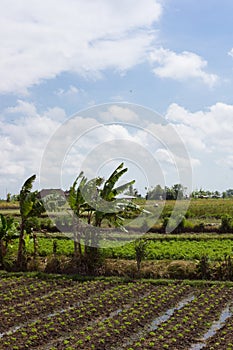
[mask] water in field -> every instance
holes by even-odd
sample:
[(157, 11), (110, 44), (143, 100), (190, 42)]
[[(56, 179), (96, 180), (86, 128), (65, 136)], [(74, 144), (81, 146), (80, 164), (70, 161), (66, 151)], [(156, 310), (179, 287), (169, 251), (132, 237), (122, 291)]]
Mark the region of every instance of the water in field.
[(193, 344), (190, 348), (190, 350), (200, 350), (206, 345), (206, 341), (211, 337), (215, 335), (219, 329), (221, 329), (224, 325), (227, 319), (233, 315), (233, 307), (232, 303), (228, 303), (226, 307), (223, 310), (218, 320), (214, 322), (207, 332), (204, 335), (200, 341), (200, 342)]
[[(145, 326), (142, 330), (132, 334), (131, 336), (123, 345), (124, 348), (131, 345), (131, 343), (142, 337), (145, 337), (149, 332), (154, 331), (156, 330), (161, 323), (165, 322), (173, 315), (175, 311), (180, 309), (193, 300), (196, 297), (193, 295), (189, 295), (188, 297), (184, 298), (176, 305), (174, 307), (167, 310), (162, 315), (157, 317), (149, 324)], [(122, 346), (114, 348), (114, 350), (122, 350)]]
[(183, 307), (194, 299), (196, 297), (193, 295), (191, 295), (183, 299), (174, 307), (169, 309), (162, 315), (154, 319), (149, 326), (146, 327), (147, 332), (153, 331), (156, 330), (161, 323), (165, 322), (173, 315), (174, 311), (181, 309)]

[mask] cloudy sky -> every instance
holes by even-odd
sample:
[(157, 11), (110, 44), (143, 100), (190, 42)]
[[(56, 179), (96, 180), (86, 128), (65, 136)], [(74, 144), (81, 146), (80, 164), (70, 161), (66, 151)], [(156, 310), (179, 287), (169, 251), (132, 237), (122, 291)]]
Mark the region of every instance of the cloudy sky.
[[(231, 0), (207, 0), (203, 2), (195, 0), (37, 0), (0, 0), (0, 147), (0, 197), (5, 197), (6, 192), (17, 193), (25, 179), (35, 172), (38, 176), (37, 188), (45, 184), (44, 175), (51, 173), (54, 186), (68, 187), (81, 169), (89, 175), (108, 171), (121, 160), (125, 160), (137, 182), (136, 186), (140, 189), (160, 183), (169, 186), (184, 179), (181, 174), (186, 165), (192, 167), (192, 187), (223, 191), (232, 187), (233, 153), (233, 27), (232, 22), (233, 4)], [(159, 140), (159, 135), (167, 135)], [(182, 146), (177, 153), (178, 145)]]

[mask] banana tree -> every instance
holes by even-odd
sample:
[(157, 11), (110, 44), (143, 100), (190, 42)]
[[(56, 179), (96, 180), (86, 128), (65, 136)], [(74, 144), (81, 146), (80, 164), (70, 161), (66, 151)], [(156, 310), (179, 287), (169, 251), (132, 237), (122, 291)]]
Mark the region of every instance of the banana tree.
[(83, 223), (81, 223), (81, 217), (84, 213), (87, 218), (87, 224), (90, 225), (92, 221), (92, 218), (96, 208), (89, 204), (88, 198), (93, 195), (93, 190), (96, 191), (96, 186), (101, 184), (103, 181), (103, 179), (99, 178), (94, 179), (88, 182), (86, 177), (85, 177), (83, 172), (81, 172), (76, 179), (70, 189), (68, 199), (70, 207), (73, 213), (73, 228), (74, 250), (74, 255), (77, 257), (82, 257), (81, 240), (82, 236), (84, 240), (84, 253), (86, 253), (86, 248), (89, 243), (89, 239), (88, 230), (83, 230)]
[(12, 238), (13, 235), (16, 234), (17, 230), (15, 225), (14, 218), (12, 217), (8, 217), (2, 214), (0, 214), (0, 265), (3, 266), (4, 264), (3, 265), (4, 256), (6, 255), (7, 251), (7, 247), (9, 242)]
[(103, 221), (107, 223), (109, 227), (117, 227), (125, 231), (123, 223), (125, 214), (129, 210), (139, 210), (139, 207), (128, 201), (124, 201), (123, 199), (118, 199), (117, 196), (128, 189), (129, 186), (133, 185), (135, 181), (133, 180), (117, 187), (117, 183), (122, 176), (126, 173), (128, 169), (124, 167), (124, 163), (121, 163), (114, 171), (106, 181), (100, 178), (89, 181), (83, 189), (85, 196), (87, 202), (93, 211), (92, 216), (92, 227), (89, 246), (86, 250), (90, 257), (91, 262), (97, 264), (100, 256), (99, 247), (100, 236), (99, 235), (99, 229), (95, 229), (94, 227), (101, 228)]
[(25, 260), (25, 241), (24, 237), (27, 227), (28, 218), (39, 215), (44, 211), (44, 207), (39, 199), (36, 191), (32, 192), (33, 183), (36, 179), (36, 175), (33, 175), (27, 179), (23, 185), (20, 192), (19, 196), (20, 214), (21, 218), (20, 231), (18, 249), (17, 264), (20, 269), (25, 268), (26, 261)]
[(131, 186), (135, 183), (135, 179), (120, 186), (116, 187), (116, 185), (119, 180), (128, 170), (128, 168), (124, 168), (124, 163), (121, 163), (104, 183), (102, 188), (98, 190), (97, 207), (95, 213), (95, 219), (94, 226), (100, 227), (104, 218), (108, 221), (110, 225), (114, 225), (123, 229), (123, 220), (122, 215), (127, 211), (130, 206), (132, 209), (136, 209), (136, 206), (132, 205), (132, 202), (122, 200), (117, 198), (118, 195), (124, 192)]
[[(117, 187), (117, 183), (122, 176), (126, 173), (128, 169), (124, 167), (124, 163), (121, 163), (105, 182), (103, 178), (95, 178), (89, 181), (84, 176), (82, 172), (78, 176), (70, 190), (69, 203), (76, 219), (76, 237), (78, 242), (77, 249), (81, 255), (80, 237), (81, 237), (80, 233), (82, 230), (84, 241), (84, 260), (87, 267), (87, 271), (90, 273), (94, 272), (100, 261), (101, 255), (99, 250), (100, 230), (95, 228), (100, 228), (104, 222), (108, 224), (109, 227), (117, 227), (125, 231), (123, 223), (125, 214), (129, 211), (136, 211), (140, 212), (140, 207), (130, 201), (116, 198), (118, 195), (126, 191), (135, 181), (133, 180)], [(80, 221), (80, 217), (85, 213), (87, 216), (87, 225), (81, 228)]]
[(73, 184), (70, 188), (68, 200), (71, 210), (72, 208), (73, 214), (73, 229), (74, 249), (74, 253), (75, 257), (80, 257), (81, 259), (82, 253), (81, 245), (80, 241), (81, 239), (80, 224), (80, 217), (83, 212), (86, 208), (86, 203), (84, 198), (82, 194), (82, 190), (87, 182), (87, 178), (84, 176), (83, 172), (81, 172), (76, 179)]

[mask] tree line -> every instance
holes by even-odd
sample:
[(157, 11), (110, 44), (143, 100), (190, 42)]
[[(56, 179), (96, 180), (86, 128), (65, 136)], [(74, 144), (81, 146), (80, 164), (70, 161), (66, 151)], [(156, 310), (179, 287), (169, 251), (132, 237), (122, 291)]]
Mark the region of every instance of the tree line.
[(229, 189), (225, 191), (221, 192), (217, 191), (212, 191), (201, 189), (203, 188), (196, 190), (192, 191), (191, 194), (187, 194), (187, 188), (185, 187), (181, 184), (175, 184), (171, 187), (165, 186), (164, 188), (160, 185), (159, 184), (149, 189), (146, 195), (146, 199), (151, 200), (173, 200), (191, 198), (233, 198), (233, 189)]

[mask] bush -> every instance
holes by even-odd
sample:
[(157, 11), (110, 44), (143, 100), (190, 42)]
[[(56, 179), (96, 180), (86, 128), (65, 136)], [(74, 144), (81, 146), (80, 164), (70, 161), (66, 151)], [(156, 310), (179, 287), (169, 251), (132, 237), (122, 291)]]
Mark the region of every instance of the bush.
[(168, 229), (170, 232), (179, 233), (183, 231), (185, 227), (186, 223), (186, 220), (184, 216), (180, 214), (179, 214), (175, 216), (171, 216), (169, 217), (167, 216), (163, 218), (163, 221), (162, 226), (164, 230)]
[(61, 267), (60, 260), (55, 257), (50, 257), (52, 258), (49, 258), (44, 271), (47, 273), (61, 273)]
[(220, 230), (225, 233), (227, 232), (231, 232), (233, 229), (233, 218), (229, 215), (227, 214), (221, 217), (221, 223)]
[(200, 260), (197, 265), (197, 269), (198, 277), (202, 279), (209, 279), (210, 277), (210, 262), (208, 256), (202, 256)]
[(139, 273), (141, 266), (142, 259), (143, 260), (145, 258), (146, 254), (146, 246), (148, 242), (147, 241), (142, 239), (139, 239), (135, 241), (134, 246), (136, 259), (137, 265), (137, 269)]

